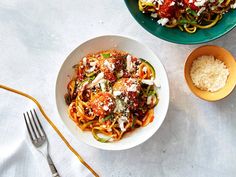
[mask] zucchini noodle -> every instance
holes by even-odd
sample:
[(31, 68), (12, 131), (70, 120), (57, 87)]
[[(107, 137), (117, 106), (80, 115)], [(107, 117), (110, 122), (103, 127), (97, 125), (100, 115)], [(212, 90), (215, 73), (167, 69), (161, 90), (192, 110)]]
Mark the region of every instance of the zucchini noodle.
[(147, 126), (154, 118), (154, 108), (158, 102), (157, 88), (154, 81), (156, 74), (152, 65), (144, 59), (137, 58), (123, 51), (111, 50), (106, 51), (101, 51), (97, 53), (88, 55), (82, 58), (79, 63), (74, 66), (75, 72), (67, 86), (68, 91), (65, 95), (65, 100), (68, 106), (68, 115), (82, 131), (90, 131), (96, 140), (102, 143), (116, 141), (120, 140), (125, 134), (134, 130), (137, 128)]
[(185, 31), (188, 33), (195, 33), (199, 29), (207, 29), (211, 28), (217, 24), (222, 18), (223, 14), (227, 13), (231, 9), (235, 9), (236, 0), (138, 0), (139, 10), (143, 13), (150, 15), (152, 18), (157, 19), (157, 22), (163, 26), (170, 28), (178, 27), (181, 31)]

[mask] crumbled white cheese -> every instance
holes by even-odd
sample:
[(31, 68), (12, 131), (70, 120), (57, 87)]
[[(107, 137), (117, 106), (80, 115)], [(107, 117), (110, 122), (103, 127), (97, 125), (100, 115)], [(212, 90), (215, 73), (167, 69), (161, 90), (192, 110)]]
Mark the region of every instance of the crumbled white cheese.
[(90, 66), (96, 66), (97, 62), (90, 62)]
[(87, 58), (85, 57), (81, 60), (83, 61), (83, 65), (86, 66), (87, 62)]
[(106, 88), (105, 84), (106, 80), (104, 79), (103, 79), (99, 81), (100, 86), (102, 91), (105, 92), (106, 92)]
[(200, 15), (206, 8), (205, 7), (201, 7), (199, 11), (197, 12), (197, 16), (201, 16)]
[(138, 80), (134, 78), (133, 78), (129, 78), (127, 81), (127, 83), (134, 83)]
[(133, 69), (133, 65), (131, 59), (132, 59), (131, 55), (127, 55), (126, 60), (127, 58), (127, 64), (126, 68), (128, 72), (131, 72)]
[(116, 99), (116, 106), (114, 110), (114, 112), (121, 112), (125, 109), (124, 105), (123, 105), (121, 100), (120, 99)]
[(151, 17), (156, 18), (158, 17), (157, 13), (151, 13)]
[(157, 0), (157, 3), (160, 5), (162, 5), (164, 1), (165, 0)]
[(138, 91), (137, 90), (137, 85), (136, 84), (132, 84), (131, 86), (127, 88), (127, 91), (134, 92)]
[(125, 97), (124, 100), (125, 103), (129, 102), (128, 101), (128, 97)]
[(102, 71), (101, 74), (100, 72), (92, 82), (93, 83), (99, 82), (100, 80), (104, 78), (104, 73)]
[(100, 80), (98, 80), (100, 81), (96, 83), (103, 83), (107, 82), (107, 80), (103, 78)]
[(149, 79), (151, 80), (147, 79), (143, 79), (141, 82), (148, 85), (154, 85), (159, 88), (160, 86), (160, 81), (157, 79), (154, 80), (154, 78)]
[(104, 73), (102, 71), (101, 74), (100, 72), (92, 82), (90, 85), (90, 87), (92, 87), (99, 83), (104, 77)]
[(124, 73), (123, 74), (123, 70), (120, 70), (117, 74), (118, 79), (119, 78), (122, 77)]
[(156, 0), (142, 0), (143, 2), (152, 3)]
[(158, 23), (159, 24), (163, 26), (167, 24), (169, 21), (169, 19), (167, 18), (162, 18), (157, 21)]
[[(94, 71), (96, 67), (97, 62), (90, 62), (89, 66), (90, 64), (91, 67), (90, 68), (85, 71), (89, 73), (90, 73)], [(87, 59), (86, 58), (84, 59), (83, 57), (83, 66), (85, 64), (86, 66)], [(85, 59), (85, 63), (84, 61)]]
[(236, 9), (236, 2), (230, 6), (232, 9)]
[(147, 72), (147, 67), (145, 67), (147, 66), (143, 67), (142, 71), (145, 73)]
[(202, 6), (207, 2), (209, 1), (207, 0), (196, 0), (194, 3), (194, 5), (198, 7)]
[(96, 65), (93, 66), (86, 70), (86, 72), (90, 73), (94, 71), (96, 67)]
[(111, 71), (113, 71), (115, 69), (115, 65), (112, 63), (111, 63), (107, 60), (104, 61), (104, 66), (105, 66)]
[(189, 0), (189, 3), (193, 3), (193, 0)]
[(124, 128), (124, 123), (128, 122), (128, 121), (127, 117), (123, 116), (122, 116), (118, 119), (118, 123), (120, 128), (122, 132), (126, 131), (125, 126)]
[(109, 106), (113, 105), (113, 103), (111, 99), (108, 103), (108, 107)]
[(104, 105), (103, 108), (103, 110), (108, 111), (109, 109), (110, 108), (106, 105)]
[(142, 83), (149, 85), (153, 85), (154, 83), (154, 81), (152, 80), (144, 79), (143, 78)]
[(174, 3), (176, 2), (172, 1), (169, 6), (174, 6), (176, 4)]
[(190, 71), (190, 75), (194, 85), (202, 90), (206, 90), (212, 92), (216, 91), (224, 87), (226, 83), (229, 73), (229, 71), (223, 62), (219, 60), (214, 58), (214, 56), (202, 56), (194, 60)]
[(115, 97), (121, 95), (121, 91), (113, 91), (113, 94)]

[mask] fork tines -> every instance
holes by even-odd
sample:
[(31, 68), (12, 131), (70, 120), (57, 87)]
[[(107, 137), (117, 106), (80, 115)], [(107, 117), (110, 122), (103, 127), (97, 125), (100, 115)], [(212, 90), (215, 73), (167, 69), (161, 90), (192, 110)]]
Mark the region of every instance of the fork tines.
[(24, 118), (28, 132), (30, 136), (31, 141), (34, 142), (40, 140), (38, 139), (42, 139), (46, 138), (46, 135), (43, 129), (36, 112), (34, 108), (33, 111), (31, 109), (29, 112), (23, 113)]

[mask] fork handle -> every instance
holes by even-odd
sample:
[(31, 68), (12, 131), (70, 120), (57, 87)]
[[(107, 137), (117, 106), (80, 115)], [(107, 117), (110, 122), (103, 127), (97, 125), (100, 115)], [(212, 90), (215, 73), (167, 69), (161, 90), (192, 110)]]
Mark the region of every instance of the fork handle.
[(48, 155), (47, 154), (47, 159), (50, 169), (52, 173), (52, 177), (60, 177), (54, 164), (50, 156)]

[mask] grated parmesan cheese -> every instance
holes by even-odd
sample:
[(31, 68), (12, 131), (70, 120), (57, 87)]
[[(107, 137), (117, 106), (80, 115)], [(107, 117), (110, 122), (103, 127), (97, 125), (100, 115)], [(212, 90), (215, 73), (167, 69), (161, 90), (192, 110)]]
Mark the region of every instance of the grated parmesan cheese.
[(202, 90), (206, 90), (212, 92), (214, 92), (224, 87), (226, 83), (228, 75), (229, 75), (229, 71), (223, 62), (219, 60), (214, 58), (214, 56), (202, 56), (194, 60), (190, 71), (190, 75), (193, 82), (195, 86)]

